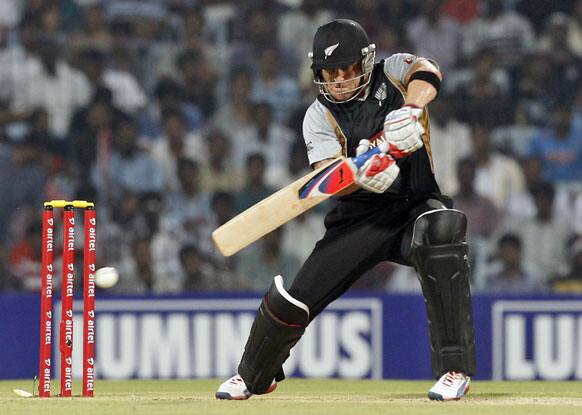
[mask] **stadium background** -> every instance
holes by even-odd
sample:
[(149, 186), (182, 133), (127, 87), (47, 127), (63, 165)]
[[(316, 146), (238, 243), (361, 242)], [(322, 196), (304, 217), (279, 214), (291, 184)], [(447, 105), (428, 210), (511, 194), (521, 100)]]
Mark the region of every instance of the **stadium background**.
[[(437, 60), (444, 74), (443, 91), (431, 108), (432, 147), (439, 185), (468, 216), (478, 340), (484, 342), (480, 356), (481, 377), (580, 379), (582, 262), (582, 95), (580, 86), (582, 46), (582, 1), (433, 1), (329, 1), (45, 0), (5, 0), (0, 3), (0, 285), (2, 345), (15, 344), (4, 348), (1, 377), (30, 377), (38, 331), (35, 325), (40, 281), (40, 208), (44, 199), (94, 199), (98, 208), (98, 266), (117, 266), (121, 276), (118, 286), (97, 294), (102, 299), (136, 296), (147, 302), (160, 298), (216, 299), (255, 298), (278, 272), (290, 279), (322, 233), (323, 207), (304, 216), (227, 260), (213, 249), (209, 233), (218, 225), (308, 170), (301, 133), (302, 114), (315, 97), (307, 56), (316, 27), (334, 17), (349, 17), (362, 23), (377, 46), (377, 58), (406, 51)], [(404, 366), (415, 359), (414, 354), (393, 349), (390, 340), (424, 323), (418, 283), (409, 269), (382, 263), (358, 282), (351, 294), (354, 298), (377, 298), (383, 307), (383, 361), (399, 352)], [(493, 373), (494, 320), (502, 353), (513, 351), (521, 365)], [(429, 369), (425, 332), (411, 337), (422, 357), (410, 377), (426, 377)], [(342, 327), (346, 310), (331, 311), (329, 327)], [(120, 306), (112, 311), (114, 323), (123, 328), (123, 313), (132, 311)], [(398, 306), (411, 311), (399, 320), (391, 320), (387, 310), (398, 313)], [(207, 372), (187, 372), (187, 376), (224, 375), (216, 367)], [(382, 377), (409, 377), (384, 366)], [(355, 336), (372, 346), (374, 330)], [(245, 307), (228, 312), (236, 326)], [(166, 330), (172, 317), (162, 310), (160, 326)], [(373, 312), (366, 308), (364, 327), (373, 326)], [(12, 371), (8, 363), (25, 360), (31, 363)], [(517, 344), (502, 333), (523, 333)], [(339, 365), (325, 375), (341, 376)], [(543, 343), (544, 336), (565, 347)], [(390, 322), (402, 325), (395, 333)], [(212, 313), (224, 312), (217, 304)], [(152, 369), (150, 376), (164, 376)]]

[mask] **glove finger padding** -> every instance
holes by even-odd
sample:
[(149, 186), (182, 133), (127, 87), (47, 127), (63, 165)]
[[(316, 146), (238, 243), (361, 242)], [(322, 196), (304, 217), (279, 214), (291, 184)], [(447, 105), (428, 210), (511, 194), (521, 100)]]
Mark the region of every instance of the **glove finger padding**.
[(418, 120), (422, 113), (421, 109), (409, 107), (407, 106), (391, 112), (386, 117), (384, 127), (384, 136), (389, 144), (390, 154), (397, 159), (408, 156), (411, 153), (421, 148), (424, 144), (422, 139), (422, 135), (425, 131), (423, 127)]
[(358, 171), (356, 177), (356, 182), (363, 188), (371, 192), (378, 193), (384, 193), (392, 184), (398, 175), (400, 170), (394, 159), (389, 155), (383, 153), (375, 155), (366, 162)]
[(424, 132), (424, 128), (418, 123), (415, 125), (411, 123), (410, 128), (402, 129), (400, 131), (391, 133), (389, 143), (389, 153), (396, 159), (408, 156), (411, 153), (423, 147), (424, 143), (422, 139), (422, 135)]

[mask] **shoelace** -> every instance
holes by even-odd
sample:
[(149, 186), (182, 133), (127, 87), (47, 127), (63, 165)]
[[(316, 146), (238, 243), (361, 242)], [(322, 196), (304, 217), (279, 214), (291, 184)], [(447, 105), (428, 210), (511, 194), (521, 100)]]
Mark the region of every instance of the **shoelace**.
[(241, 377), (237, 377), (232, 379), (231, 379), (229, 383), (234, 384), (235, 384), (235, 385), (243, 382), (242, 378)]
[(457, 376), (457, 372), (451, 371), (452, 372), (448, 372), (443, 382), (446, 386), (452, 387), (455, 380)]

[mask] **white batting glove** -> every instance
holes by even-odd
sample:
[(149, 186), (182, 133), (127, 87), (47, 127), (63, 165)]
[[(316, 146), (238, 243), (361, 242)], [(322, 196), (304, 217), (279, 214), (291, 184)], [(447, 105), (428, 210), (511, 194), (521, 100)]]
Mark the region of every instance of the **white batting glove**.
[[(392, 184), (397, 177), (400, 170), (394, 159), (390, 155), (386, 154), (388, 147), (386, 143), (382, 143), (379, 147), (382, 152), (371, 157), (357, 172), (355, 182), (361, 187), (371, 192), (378, 193), (384, 193)], [(361, 140), (356, 150), (356, 155), (358, 156), (366, 152), (369, 148), (369, 140)]]
[(425, 131), (419, 121), (419, 119), (422, 113), (422, 109), (410, 106), (405, 106), (399, 109), (391, 111), (385, 118), (384, 127), (384, 136), (389, 145), (389, 151), (392, 156), (397, 159), (405, 157), (409, 155), (423, 146), (422, 135)]

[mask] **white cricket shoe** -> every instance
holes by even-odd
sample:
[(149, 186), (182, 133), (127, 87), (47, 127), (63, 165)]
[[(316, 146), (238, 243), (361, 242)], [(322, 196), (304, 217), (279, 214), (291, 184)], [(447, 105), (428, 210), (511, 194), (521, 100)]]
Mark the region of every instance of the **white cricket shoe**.
[(470, 377), (460, 372), (449, 371), (442, 376), (433, 386), (429, 391), (428, 394), (429, 399), (441, 401), (458, 400), (468, 392), (470, 381)]
[[(251, 397), (252, 393), (248, 390), (244, 381), (241, 376), (237, 374), (221, 384), (217, 391), (215, 395), (216, 399), (225, 400), (245, 400)], [(277, 383), (273, 380), (271, 385), (265, 393), (269, 393), (274, 391), (277, 387)]]

